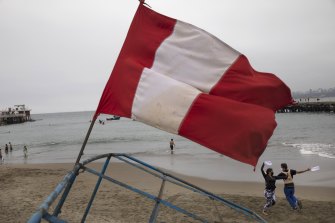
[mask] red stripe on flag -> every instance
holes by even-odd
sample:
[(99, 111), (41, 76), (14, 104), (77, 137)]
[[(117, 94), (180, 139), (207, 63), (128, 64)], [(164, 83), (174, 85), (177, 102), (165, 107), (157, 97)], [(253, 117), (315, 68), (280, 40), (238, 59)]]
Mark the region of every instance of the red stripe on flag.
[(217, 96), (201, 94), (194, 102), (182, 123), (179, 130), (179, 135), (183, 136), (213, 150), (237, 160), (255, 166), (259, 158), (265, 149), (269, 138), (271, 137), (276, 126), (274, 118), (274, 113), (272, 110), (255, 105), (243, 103)]
[(112, 114), (124, 117), (131, 117), (131, 110), (134, 97), (139, 80), (144, 67), (150, 68), (153, 63), (156, 51), (160, 45), (173, 31), (176, 20), (157, 13), (140, 4), (129, 29), (127, 36), (113, 70), (104, 90), (96, 112), (96, 116), (101, 113), (108, 114)]
[(275, 111), (293, 102), (289, 88), (277, 77), (274, 74), (258, 72), (253, 69), (248, 60), (244, 55), (241, 55), (229, 69), (225, 73), (220, 80), (210, 92), (211, 95), (223, 96), (235, 100), (247, 103), (250, 103), (263, 106), (271, 109)]

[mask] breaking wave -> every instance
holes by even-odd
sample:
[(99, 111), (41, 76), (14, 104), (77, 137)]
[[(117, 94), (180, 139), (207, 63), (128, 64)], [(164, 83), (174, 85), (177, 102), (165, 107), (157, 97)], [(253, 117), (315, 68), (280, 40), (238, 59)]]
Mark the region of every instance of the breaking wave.
[(296, 143), (292, 144), (288, 143), (282, 143), (286, 146), (289, 146), (300, 150), (298, 151), (303, 155), (319, 155), (317, 156), (328, 158), (335, 159), (335, 145), (331, 144), (313, 143)]

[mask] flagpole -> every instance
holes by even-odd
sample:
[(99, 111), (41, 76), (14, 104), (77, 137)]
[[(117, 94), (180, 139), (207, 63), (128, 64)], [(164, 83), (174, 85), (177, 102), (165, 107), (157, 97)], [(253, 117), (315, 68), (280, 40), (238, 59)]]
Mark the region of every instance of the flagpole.
[(75, 165), (79, 163), (80, 160), (87, 143), (88, 139), (90, 135), (94, 125), (97, 118), (97, 115), (94, 115), (93, 120), (92, 120), (89, 128), (83, 143), (80, 151), (77, 158)]
[(77, 175), (78, 175), (80, 169), (79, 166), (79, 162), (83, 154), (83, 152), (86, 146), (88, 139), (93, 128), (95, 122), (97, 118), (97, 114), (95, 114), (89, 128), (83, 143), (81, 149), (79, 153), (75, 164), (73, 168), (74, 175), (68, 182), (60, 200), (55, 209), (53, 215), (58, 216), (62, 207), (75, 180)]

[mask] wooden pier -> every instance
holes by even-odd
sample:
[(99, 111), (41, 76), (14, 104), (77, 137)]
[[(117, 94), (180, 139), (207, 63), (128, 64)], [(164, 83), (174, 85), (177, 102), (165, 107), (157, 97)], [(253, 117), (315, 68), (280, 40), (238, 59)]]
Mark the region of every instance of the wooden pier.
[(318, 112), (318, 113), (322, 112), (331, 113), (335, 113), (335, 102), (298, 102), (298, 103), (284, 107), (284, 108), (277, 111), (279, 113), (283, 113), (302, 112), (314, 112), (314, 113)]
[(30, 111), (32, 111), (24, 106), (26, 105), (14, 105), (14, 108), (8, 108), (0, 112), (0, 125), (6, 125), (11, 124), (22, 123), (28, 121), (33, 121), (31, 120)]

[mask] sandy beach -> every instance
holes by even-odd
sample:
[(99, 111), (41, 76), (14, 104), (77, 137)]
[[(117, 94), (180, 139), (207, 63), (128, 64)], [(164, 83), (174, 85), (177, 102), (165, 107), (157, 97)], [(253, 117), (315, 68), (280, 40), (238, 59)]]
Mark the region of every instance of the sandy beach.
[[(303, 201), (303, 208), (301, 212), (292, 211), (283, 195), (283, 186), (281, 181), (277, 183), (277, 203), (271, 210), (269, 216), (262, 216), (261, 211), (265, 201), (263, 194), (264, 182), (236, 182), (211, 180), (175, 174), (176, 176), (236, 203), (244, 206), (260, 215), (269, 222), (335, 222), (335, 187), (296, 186), (296, 195)], [(63, 178), (68, 171), (72, 169), (73, 164), (8, 164), (0, 166), (0, 222), (26, 222), (35, 210)], [(103, 181), (86, 222), (148, 222), (154, 202), (142, 196), (113, 184)], [(252, 220), (208, 198), (171, 184), (166, 185), (163, 197), (170, 202), (204, 217), (210, 222), (252, 222)], [(78, 176), (61, 213), (62, 218), (66, 219), (70, 222), (79, 222), (84, 211), (88, 200), (93, 190), (97, 177), (85, 172)], [(125, 164), (112, 162), (107, 171), (110, 176), (121, 181), (150, 193), (157, 195), (160, 187), (160, 180)], [(166, 207), (161, 207), (157, 222), (198, 222), (186, 216)], [(94, 163), (89, 166), (101, 170), (101, 163)]]

